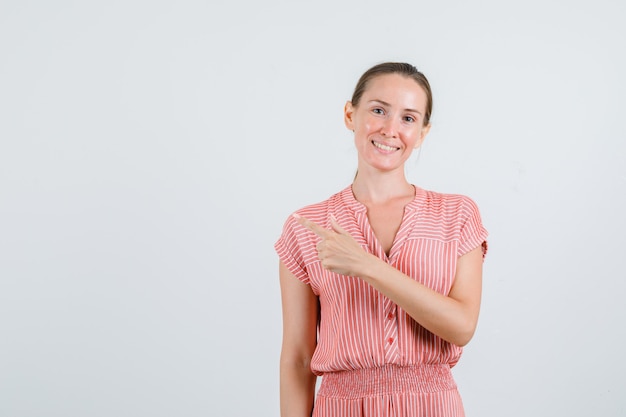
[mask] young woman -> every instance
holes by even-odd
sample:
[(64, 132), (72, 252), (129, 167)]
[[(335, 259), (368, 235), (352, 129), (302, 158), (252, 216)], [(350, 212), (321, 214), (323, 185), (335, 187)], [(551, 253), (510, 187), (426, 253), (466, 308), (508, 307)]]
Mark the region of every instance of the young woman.
[[(478, 209), (471, 199), (464, 196), (427, 191), (409, 183), (405, 176), (404, 165), (414, 149), (421, 145), (429, 130), (432, 107), (432, 93), (427, 79), (414, 66), (404, 63), (384, 63), (371, 68), (363, 74), (344, 110), (345, 125), (353, 132), (358, 156), (357, 174), (352, 184), (325, 201), (302, 208), (287, 219), (282, 234), (274, 246), (279, 256), (283, 317), (283, 340), (280, 363), (281, 415), (285, 417), (464, 416), (463, 406), (450, 370), (459, 360), (462, 348), (473, 336), (479, 315), (483, 259), (486, 252), (486, 231), (482, 225)], [(317, 376), (323, 376), (319, 390), (315, 392)]]

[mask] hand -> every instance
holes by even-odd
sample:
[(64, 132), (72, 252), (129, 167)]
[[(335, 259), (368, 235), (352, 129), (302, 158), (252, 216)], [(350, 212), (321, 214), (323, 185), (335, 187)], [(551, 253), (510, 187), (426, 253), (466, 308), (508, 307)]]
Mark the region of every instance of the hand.
[(315, 223), (294, 213), (293, 216), (301, 225), (310, 230), (321, 238), (316, 247), (322, 267), (332, 272), (349, 276), (359, 276), (359, 270), (363, 270), (363, 266), (370, 256), (351, 235), (340, 226), (334, 216), (330, 216), (331, 229), (326, 229)]

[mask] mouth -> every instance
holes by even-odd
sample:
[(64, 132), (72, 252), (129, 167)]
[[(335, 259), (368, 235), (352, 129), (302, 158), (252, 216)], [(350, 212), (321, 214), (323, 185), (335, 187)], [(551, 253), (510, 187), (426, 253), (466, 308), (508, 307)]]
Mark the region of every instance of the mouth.
[(387, 152), (394, 152), (400, 149), (400, 148), (387, 145), (372, 140), (371, 142), (374, 146), (382, 151)]

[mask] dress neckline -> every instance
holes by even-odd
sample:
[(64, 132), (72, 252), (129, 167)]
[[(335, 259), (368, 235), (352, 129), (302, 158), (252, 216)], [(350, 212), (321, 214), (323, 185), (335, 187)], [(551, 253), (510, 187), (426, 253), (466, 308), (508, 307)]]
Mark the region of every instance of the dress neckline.
[[(369, 248), (370, 252), (387, 261), (393, 259), (401, 248), (407, 237), (416, 223), (412, 220), (419, 208), (426, 198), (426, 191), (412, 184), (415, 190), (415, 195), (413, 199), (405, 205), (402, 220), (394, 238), (393, 242), (388, 254), (384, 251), (382, 246), (375, 234), (367, 216), (367, 206), (356, 199), (352, 190), (351, 185), (346, 187), (340, 194), (342, 201), (349, 209), (353, 211), (355, 220), (362, 234), (363, 243)], [(366, 236), (371, 236), (370, 240)]]

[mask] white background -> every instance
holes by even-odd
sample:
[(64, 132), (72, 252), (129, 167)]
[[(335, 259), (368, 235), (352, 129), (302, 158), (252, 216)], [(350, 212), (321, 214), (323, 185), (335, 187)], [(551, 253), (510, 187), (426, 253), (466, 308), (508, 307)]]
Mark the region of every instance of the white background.
[(0, 415), (4, 417), (59, 416), (277, 416), (281, 311), (274, 243), (288, 214), (300, 207), (326, 198), (350, 183), (357, 163), (351, 136), (342, 123), (342, 109), (362, 71), (386, 59), (412, 62), (430, 78), (435, 98), (433, 128), (420, 154), (408, 162), (408, 179), (423, 188), (469, 195), (478, 203), (489, 234), (490, 251), (485, 266), (484, 301), (477, 333), (454, 372), (469, 416), (622, 416), (626, 414), (624, 237), (626, 233), (626, 81), (626, 4), (622, 1), (337, 1), (296, 2), (292, 1), (0, 1)]

